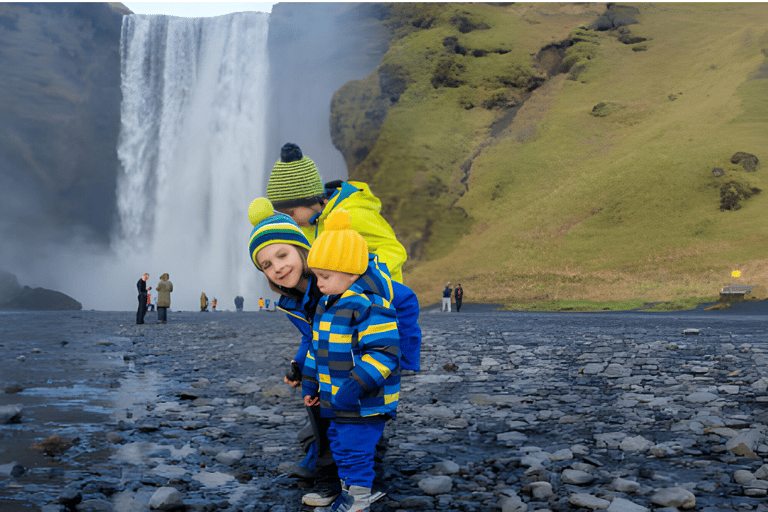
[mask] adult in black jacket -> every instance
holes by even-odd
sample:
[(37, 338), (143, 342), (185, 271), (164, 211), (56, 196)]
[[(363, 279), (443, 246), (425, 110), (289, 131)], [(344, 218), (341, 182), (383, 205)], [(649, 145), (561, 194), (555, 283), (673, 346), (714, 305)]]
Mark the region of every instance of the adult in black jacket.
[(461, 284), (457, 284), (456, 288), (454, 290), (454, 297), (456, 305), (456, 309), (458, 313), (459, 312), (462, 305), (463, 297), (463, 290), (461, 286)]
[(146, 272), (137, 283), (138, 297), (138, 309), (137, 313), (136, 324), (144, 324), (144, 317), (147, 311), (147, 292), (153, 288), (145, 286), (149, 276)]

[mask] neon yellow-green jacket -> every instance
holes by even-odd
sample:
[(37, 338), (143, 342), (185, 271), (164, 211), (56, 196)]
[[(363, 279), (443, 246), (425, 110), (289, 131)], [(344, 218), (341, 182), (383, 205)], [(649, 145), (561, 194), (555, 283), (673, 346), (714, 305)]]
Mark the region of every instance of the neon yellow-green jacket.
[(331, 194), (324, 210), (311, 219), (313, 226), (302, 228), (309, 242), (313, 244), (315, 240), (324, 230), (325, 221), (330, 213), (336, 208), (342, 208), (350, 212), (351, 222), (351, 227), (363, 236), (367, 243), (369, 252), (377, 255), (380, 263), (386, 264), (391, 276), (392, 280), (403, 283), (402, 266), (407, 258), (406, 251), (397, 239), (393, 229), (381, 215), (381, 202), (370, 190), (367, 184), (354, 181), (342, 182), (341, 186), (330, 190)]

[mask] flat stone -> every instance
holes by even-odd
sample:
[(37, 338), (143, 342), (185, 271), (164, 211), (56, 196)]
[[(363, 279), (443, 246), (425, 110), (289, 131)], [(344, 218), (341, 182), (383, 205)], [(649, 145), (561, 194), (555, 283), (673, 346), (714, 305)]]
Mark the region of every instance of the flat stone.
[(593, 510), (605, 510), (610, 506), (611, 502), (607, 500), (588, 494), (572, 494), (569, 499), (569, 503), (578, 507), (584, 507)]
[(671, 507), (689, 509), (696, 506), (696, 500), (695, 495), (686, 489), (678, 486), (675, 487), (658, 489), (650, 498), (652, 503), (664, 507)]
[(561, 476), (563, 483), (577, 485), (585, 485), (593, 482), (596, 478), (595, 476), (589, 473), (579, 470), (567, 469), (563, 471)]
[(608, 512), (648, 512), (651, 510), (646, 507), (625, 499), (619, 497), (615, 497), (607, 509)]

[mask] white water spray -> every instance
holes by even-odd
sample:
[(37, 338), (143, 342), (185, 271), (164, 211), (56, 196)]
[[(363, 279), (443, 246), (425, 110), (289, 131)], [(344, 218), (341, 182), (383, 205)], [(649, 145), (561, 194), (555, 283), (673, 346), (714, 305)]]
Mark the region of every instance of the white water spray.
[(182, 310), (197, 309), (201, 292), (219, 301), (218, 309), (234, 309), (234, 296), (244, 295), (247, 309), (253, 309), (259, 296), (271, 297), (265, 282), (249, 259), (247, 248), (251, 227), (246, 214), (250, 200), (264, 194), (267, 89), (268, 75), (267, 39), (269, 15), (262, 13), (238, 13), (214, 18), (181, 18), (165, 16), (128, 15), (123, 20), (121, 47), (123, 101), (118, 152), (124, 171), (119, 177), (117, 191), (120, 226), (112, 246), (125, 262), (123, 268), (134, 283), (144, 271), (150, 273), (149, 285), (155, 286), (161, 273), (168, 272), (174, 285), (171, 309)]

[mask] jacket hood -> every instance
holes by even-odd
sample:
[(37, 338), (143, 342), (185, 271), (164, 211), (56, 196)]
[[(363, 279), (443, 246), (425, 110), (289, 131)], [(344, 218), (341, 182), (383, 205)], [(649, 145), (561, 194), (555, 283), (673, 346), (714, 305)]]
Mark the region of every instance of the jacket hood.
[(377, 256), (373, 254), (369, 254), (368, 266), (365, 273), (349, 288), (354, 292), (366, 294), (374, 294), (384, 298), (387, 302), (391, 302), (393, 297), (393, 291), (391, 279), (389, 275), (389, 271), (384, 263), (379, 262)]

